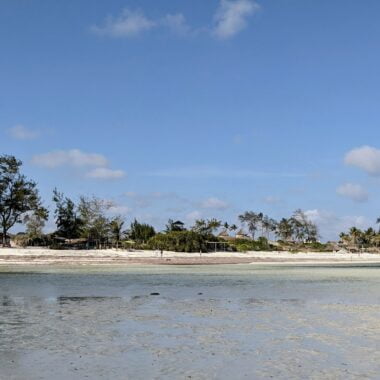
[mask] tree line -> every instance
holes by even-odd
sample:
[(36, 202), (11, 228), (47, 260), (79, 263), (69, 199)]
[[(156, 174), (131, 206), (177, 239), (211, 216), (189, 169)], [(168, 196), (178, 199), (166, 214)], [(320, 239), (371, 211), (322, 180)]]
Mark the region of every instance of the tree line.
[[(276, 239), (286, 243), (316, 243), (320, 238), (317, 225), (311, 221), (303, 211), (298, 209), (288, 218), (277, 221), (261, 212), (247, 211), (238, 216), (238, 220), (250, 236), (241, 231), (235, 240), (228, 239), (231, 233), (235, 233), (240, 228), (236, 225), (213, 218), (195, 220), (194, 224), (187, 229), (182, 221), (169, 219), (164, 231), (157, 233), (153, 226), (133, 220), (127, 229), (122, 215), (111, 216), (112, 202), (95, 197), (80, 196), (77, 203), (55, 188), (52, 195), (54, 206), (53, 216), (57, 228), (52, 234), (44, 235), (43, 229), (49, 217), (49, 210), (44, 207), (35, 182), (26, 178), (21, 172), (22, 162), (12, 156), (2, 155), (0, 159), (0, 220), (2, 231), (3, 246), (9, 244), (7, 238), (9, 230), (17, 223), (25, 223), (26, 231), (22, 236), (28, 241), (51, 246), (65, 244), (61, 242), (78, 240), (85, 243), (87, 248), (92, 247), (99, 248), (108, 246), (121, 247), (136, 247), (190, 251), (208, 250), (208, 243), (222, 243), (227, 240), (229, 249), (239, 248), (239, 241), (243, 247), (258, 249), (270, 248), (268, 241)], [(341, 234), (341, 241), (349, 241), (355, 244), (378, 244), (380, 240), (379, 233), (372, 229), (361, 231), (354, 227), (346, 234)], [(224, 232), (218, 236), (219, 231)]]

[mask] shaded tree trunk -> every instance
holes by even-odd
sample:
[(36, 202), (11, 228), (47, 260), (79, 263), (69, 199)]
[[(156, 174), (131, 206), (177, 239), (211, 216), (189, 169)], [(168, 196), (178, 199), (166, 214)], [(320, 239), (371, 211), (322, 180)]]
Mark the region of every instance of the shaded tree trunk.
[(5, 226), (3, 226), (3, 232), (2, 243), (3, 247), (8, 247), (7, 236), (7, 230)]

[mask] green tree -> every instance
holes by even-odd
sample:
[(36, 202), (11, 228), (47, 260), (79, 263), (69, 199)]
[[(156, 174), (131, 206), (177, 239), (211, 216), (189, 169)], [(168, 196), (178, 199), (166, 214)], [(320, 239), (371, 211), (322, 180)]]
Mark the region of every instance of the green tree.
[(171, 219), (169, 219), (165, 230), (166, 232), (183, 231), (185, 230), (183, 222), (179, 220), (175, 221)]
[(251, 211), (248, 211), (243, 214), (239, 215), (239, 219), (241, 223), (246, 224), (250, 233), (251, 233), (252, 239), (256, 238), (255, 237), (256, 232), (260, 223), (262, 213), (258, 214), (257, 214)]
[(233, 224), (229, 226), (229, 230), (233, 232), (237, 230), (238, 228), (238, 226), (234, 224)]
[(194, 225), (191, 230), (200, 234), (205, 235), (213, 234), (217, 229), (221, 227), (222, 223), (222, 222), (214, 218), (206, 220), (202, 219), (200, 219), (196, 220)]
[(112, 206), (111, 202), (95, 197), (89, 197), (81, 196), (78, 207), (80, 218), (83, 224), (82, 229), (82, 236), (87, 238), (90, 241), (95, 241), (98, 248), (102, 242), (108, 238), (110, 231), (110, 221), (106, 214)]
[(275, 231), (276, 229), (277, 222), (273, 219), (269, 217), (266, 215), (264, 215), (261, 220), (261, 224), (266, 237), (268, 241), (269, 239), (269, 237), (270, 233)]
[(127, 234), (130, 239), (139, 243), (146, 243), (151, 237), (155, 236), (156, 233), (154, 227), (148, 224), (140, 223), (135, 219), (131, 224)]
[(26, 224), (26, 233), (28, 237), (30, 240), (41, 239), (43, 235), (43, 228), (45, 225), (45, 223), (48, 218), (48, 213), (46, 209), (42, 208), (31, 214), (27, 214), (24, 219), (24, 223)]
[(350, 236), (353, 243), (354, 244), (359, 244), (362, 235), (362, 231), (359, 229), (355, 227), (351, 227), (349, 231), (349, 236)]
[(290, 219), (290, 223), (292, 224), (293, 232), (295, 239), (299, 241), (313, 242), (317, 241), (319, 237), (319, 233), (317, 225), (308, 219), (305, 213), (301, 209), (297, 209), (293, 215)]
[(276, 235), (280, 237), (281, 240), (287, 241), (291, 240), (292, 237), (294, 233), (293, 226), (292, 222), (288, 219), (284, 218), (283, 217), (279, 223), (278, 223), (276, 231)]
[(125, 223), (121, 216), (115, 216), (110, 222), (110, 232), (113, 239), (116, 243), (116, 248), (120, 247), (119, 246), (119, 243), (122, 238), (123, 233), (122, 230), (124, 223)]
[(379, 218), (377, 218), (376, 223), (377, 225), (378, 223), (379, 227), (378, 233), (380, 233), (380, 216)]
[(55, 216), (55, 221), (57, 228), (57, 235), (66, 238), (78, 238), (81, 234), (81, 230), (83, 226), (83, 222), (78, 216), (76, 207), (73, 201), (69, 198), (64, 196), (64, 194), (60, 192), (55, 188), (53, 191), (53, 200), (56, 206), (54, 214)]
[(4, 155), (0, 157), (0, 219), (3, 235), (2, 245), (7, 246), (7, 234), (9, 229), (13, 227), (17, 223), (22, 223), (26, 213), (43, 213), (42, 210), (44, 210), (46, 216), (48, 212), (42, 205), (35, 182), (28, 180), (25, 176), (20, 173), (22, 162), (13, 156)]

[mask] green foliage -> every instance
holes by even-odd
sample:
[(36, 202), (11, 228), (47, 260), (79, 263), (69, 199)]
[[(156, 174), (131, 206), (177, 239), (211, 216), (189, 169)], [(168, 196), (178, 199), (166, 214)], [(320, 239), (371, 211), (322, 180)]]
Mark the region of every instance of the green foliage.
[(17, 223), (22, 223), (24, 215), (29, 212), (43, 214), (47, 217), (48, 211), (42, 207), (41, 202), (35, 182), (26, 179), (26, 177), (19, 172), (23, 162), (18, 160), (13, 156), (4, 155), (0, 157), (0, 217), (3, 236), (3, 246), (7, 245), (6, 235), (9, 229)]
[(78, 209), (81, 221), (82, 221), (83, 225), (81, 229), (81, 235), (87, 239), (95, 241), (97, 244), (108, 237), (110, 232), (110, 221), (106, 214), (112, 205), (111, 203), (96, 197), (87, 197), (81, 196), (79, 204)]
[(110, 233), (112, 238), (116, 244), (117, 249), (118, 248), (120, 240), (121, 240), (123, 234), (122, 230), (124, 223), (124, 222), (121, 216), (117, 216), (111, 220), (109, 224), (110, 229)]
[(132, 223), (131, 222), (130, 228), (127, 232), (127, 234), (128, 238), (138, 243), (146, 243), (151, 237), (155, 236), (156, 233), (153, 227), (148, 224), (140, 223), (135, 219)]
[[(181, 252), (207, 252), (207, 246), (206, 242), (210, 236), (194, 231), (173, 231), (166, 233), (160, 233), (149, 239), (148, 243), (149, 249), (156, 249), (172, 251)], [(211, 235), (211, 239), (215, 240), (215, 238)]]
[(185, 224), (181, 221), (180, 220), (174, 221), (171, 219), (169, 219), (167, 224), (166, 227), (166, 232), (183, 231), (185, 230), (184, 225)]
[(196, 220), (194, 225), (191, 229), (195, 232), (202, 235), (209, 235), (214, 233), (222, 224), (222, 222), (214, 218), (206, 220), (202, 219)]
[(269, 244), (267, 239), (265, 237), (261, 237), (257, 240), (243, 239), (236, 239), (228, 243), (232, 246), (235, 247), (237, 251), (241, 252), (254, 251), (261, 251), (270, 250), (274, 248)]
[(48, 217), (48, 215), (47, 210), (43, 209), (41, 209), (31, 214), (27, 214), (24, 219), (24, 223), (26, 224), (26, 234), (30, 240), (38, 239), (41, 239), (43, 235), (43, 228)]
[(82, 232), (83, 222), (77, 215), (76, 207), (74, 203), (70, 198), (66, 197), (56, 189), (54, 189), (53, 194), (53, 200), (56, 205), (55, 212), (54, 212), (57, 229), (57, 235), (61, 237), (68, 238), (76, 238), (80, 237)]
[(258, 226), (263, 215), (262, 213), (257, 214), (251, 211), (248, 211), (243, 214), (239, 215), (239, 219), (242, 224), (246, 224), (250, 233), (252, 237), (252, 239), (254, 239)]

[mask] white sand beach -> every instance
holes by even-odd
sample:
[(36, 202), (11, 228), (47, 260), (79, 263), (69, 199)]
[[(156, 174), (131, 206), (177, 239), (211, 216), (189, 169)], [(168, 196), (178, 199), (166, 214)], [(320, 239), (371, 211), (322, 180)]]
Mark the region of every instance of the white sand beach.
[(64, 264), (95, 265), (99, 264), (112, 265), (137, 264), (162, 264), (166, 265), (203, 264), (237, 264), (242, 263), (263, 264), (310, 264), (365, 263), (380, 263), (380, 254), (366, 253), (350, 253), (342, 251), (336, 252), (299, 252), (273, 251), (227, 252), (193, 253), (163, 251), (162, 256), (160, 251), (136, 250), (132, 251), (112, 249), (102, 250), (54, 250), (43, 248), (1, 248), (0, 253), (0, 265), (21, 264), (41, 265), (46, 264)]

